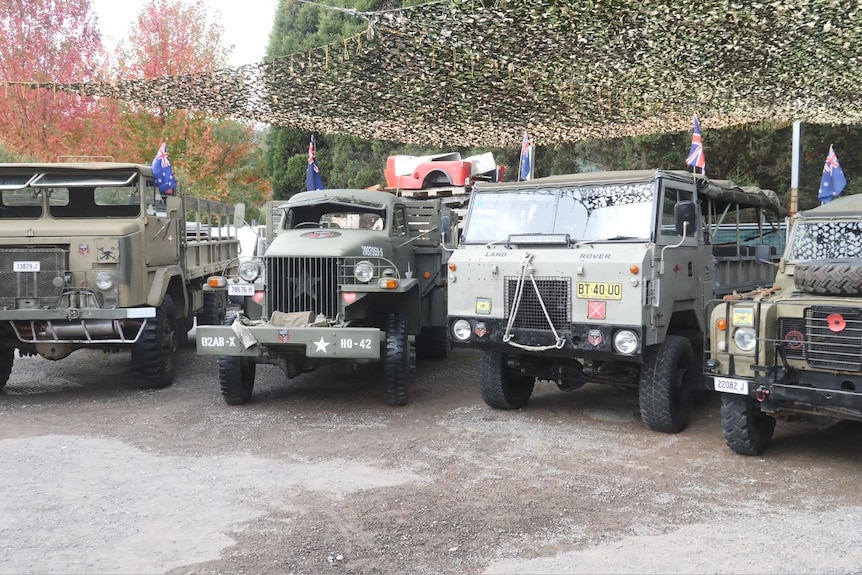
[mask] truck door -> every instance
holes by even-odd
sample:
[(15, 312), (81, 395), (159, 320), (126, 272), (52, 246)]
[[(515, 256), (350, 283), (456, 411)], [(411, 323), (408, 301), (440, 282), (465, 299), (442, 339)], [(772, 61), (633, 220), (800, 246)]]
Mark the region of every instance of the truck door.
[(144, 241), (146, 253), (146, 266), (160, 266), (178, 263), (180, 259), (180, 247), (183, 240), (182, 235), (184, 231), (181, 225), (183, 216), (182, 209), (177, 207), (180, 202), (167, 202), (167, 198), (160, 194), (153, 180), (147, 180), (144, 190), (146, 215), (145, 236)]
[[(681, 182), (663, 180), (660, 190), (661, 196), (659, 231), (657, 235), (657, 264), (664, 272), (659, 276), (660, 288), (658, 316), (656, 320), (656, 325), (667, 325), (673, 313), (690, 309), (695, 310), (703, 308), (702, 282), (704, 278), (703, 266), (698, 264), (702, 261), (709, 262), (701, 252), (702, 236), (700, 217), (694, 228), (694, 233), (683, 235), (676, 222), (675, 211), (677, 204), (684, 202), (695, 202), (694, 184), (688, 185)], [(689, 327), (696, 329), (696, 325)]]

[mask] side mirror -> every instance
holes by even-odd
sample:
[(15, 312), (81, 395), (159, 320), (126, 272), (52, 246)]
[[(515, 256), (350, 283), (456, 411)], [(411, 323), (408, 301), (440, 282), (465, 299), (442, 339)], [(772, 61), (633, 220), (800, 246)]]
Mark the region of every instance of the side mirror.
[(246, 224), (245, 217), (245, 203), (237, 203), (234, 208), (233, 223), (234, 227), (242, 227)]
[(765, 244), (760, 244), (754, 247), (756, 248), (754, 253), (755, 261), (760, 264), (770, 264), (774, 263), (770, 259), (772, 252), (772, 246)]
[(697, 207), (695, 203), (691, 201), (680, 201), (674, 207), (675, 226), (677, 234), (688, 236), (694, 236), (697, 222)]
[(179, 219), (180, 215), (182, 212), (182, 199), (177, 196), (165, 196), (166, 206), (166, 214), (169, 219)]

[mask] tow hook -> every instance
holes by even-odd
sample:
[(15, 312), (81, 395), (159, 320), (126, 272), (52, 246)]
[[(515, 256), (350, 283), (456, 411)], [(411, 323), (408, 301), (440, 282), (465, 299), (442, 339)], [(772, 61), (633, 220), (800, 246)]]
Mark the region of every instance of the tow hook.
[(762, 385), (755, 390), (755, 399), (761, 403), (765, 401), (770, 393), (769, 389)]

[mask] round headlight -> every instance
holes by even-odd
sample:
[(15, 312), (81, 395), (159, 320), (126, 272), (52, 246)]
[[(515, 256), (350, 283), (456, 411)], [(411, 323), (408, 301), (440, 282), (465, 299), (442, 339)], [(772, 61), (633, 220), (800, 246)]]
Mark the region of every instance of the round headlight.
[(461, 341), (465, 341), (470, 338), (471, 332), (471, 326), (468, 320), (460, 319), (455, 321), (452, 325), (452, 331), (453, 335), (457, 340)]
[(756, 345), (756, 331), (751, 327), (741, 327), (736, 329), (734, 336), (734, 342), (739, 349), (745, 352), (750, 352), (754, 350)]
[(239, 273), (240, 278), (247, 282), (253, 282), (260, 276), (260, 268), (255, 261), (246, 261), (240, 264), (238, 273)]
[(117, 279), (115, 274), (110, 271), (101, 271), (96, 274), (95, 280), (95, 284), (98, 289), (102, 291), (108, 291), (114, 289), (117, 284)]
[(354, 271), (354, 275), (357, 280), (361, 282), (366, 283), (372, 279), (374, 270), (374, 266), (370, 262), (366, 261), (359, 261), (355, 266)]
[(625, 329), (615, 332), (613, 339), (613, 345), (615, 350), (619, 353), (626, 355), (631, 355), (637, 352), (638, 346), (638, 337), (636, 333), (630, 330)]

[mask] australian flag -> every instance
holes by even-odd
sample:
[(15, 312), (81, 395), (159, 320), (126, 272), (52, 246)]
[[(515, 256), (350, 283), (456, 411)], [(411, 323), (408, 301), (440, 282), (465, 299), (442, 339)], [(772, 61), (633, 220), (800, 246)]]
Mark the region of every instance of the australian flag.
[(828, 203), (839, 195), (846, 185), (846, 179), (832, 146), (831, 145), (825, 162), (822, 177), (818, 194), (818, 198), (823, 203)]
[(524, 133), (521, 151), (520, 162), (519, 179), (525, 181), (533, 178), (534, 166), (534, 147), (526, 131)]
[(162, 143), (152, 163), (152, 169), (154, 177), (160, 193), (164, 195), (173, 195), (177, 185), (176, 179), (174, 177), (166, 148), (166, 144)]
[(694, 124), (692, 138), (692, 143), (686, 162), (687, 165), (694, 168), (700, 168), (701, 173), (705, 173), (705, 159), (699, 121), (696, 113), (693, 120)]
[(316, 143), (314, 135), (312, 135), (310, 141), (308, 152), (308, 161), (306, 187), (308, 191), (319, 190), (324, 189), (320, 170), (316, 160)]

